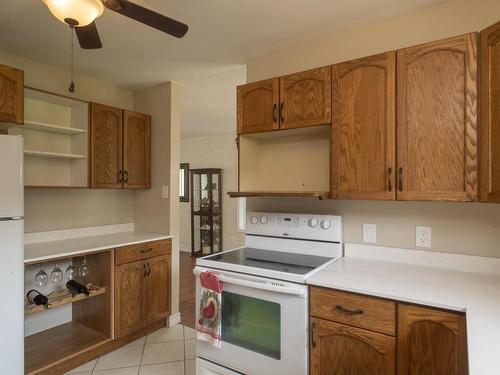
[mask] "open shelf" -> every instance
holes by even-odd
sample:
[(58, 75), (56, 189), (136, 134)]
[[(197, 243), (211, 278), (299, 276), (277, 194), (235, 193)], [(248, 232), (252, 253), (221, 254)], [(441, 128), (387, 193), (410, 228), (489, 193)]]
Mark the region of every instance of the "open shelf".
[(24, 150), (24, 155), (28, 157), (48, 158), (63, 159), (71, 159), (69, 160), (78, 159), (85, 159), (86, 157), (85, 155), (75, 154), (60, 153), (30, 150)]
[[(98, 296), (103, 294), (107, 291), (105, 287), (99, 287), (88, 283), (87, 287), (92, 295), (88, 296), (83, 294), (73, 295), (69, 290), (65, 289), (61, 291), (54, 292), (47, 295), (49, 302), (52, 306), (52, 308), (56, 308), (64, 305), (73, 303), (77, 302)], [(44, 306), (42, 306), (31, 304), (25, 299), (25, 308), (24, 306), (25, 315), (35, 314), (40, 312), (47, 311)]]
[(41, 131), (52, 133), (64, 134), (71, 135), (78, 134), (82, 134), (87, 132), (86, 130), (77, 128), (73, 128), (66, 126), (56, 125), (52, 124), (29, 120), (25, 120), (24, 125), (19, 125), (26, 129)]
[(44, 373), (45, 367), (47, 369), (55, 363), (74, 356), (82, 352), (98, 346), (110, 341), (111, 338), (99, 332), (89, 328), (79, 323), (72, 321), (32, 335), (25, 338), (25, 373), (29, 375), (37, 373), (38, 374)]
[(256, 192), (228, 192), (228, 194), (231, 198), (252, 197), (308, 197), (321, 199), (328, 199), (330, 196), (330, 192), (326, 191), (265, 191), (260, 191)]

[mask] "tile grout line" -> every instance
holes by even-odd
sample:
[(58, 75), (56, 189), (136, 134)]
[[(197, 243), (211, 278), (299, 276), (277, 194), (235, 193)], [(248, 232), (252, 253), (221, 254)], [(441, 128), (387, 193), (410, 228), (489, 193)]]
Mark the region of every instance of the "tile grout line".
[(143, 349), (141, 355), (140, 361), (137, 373), (137, 375), (139, 375), (139, 374), (141, 370), (143, 358), (147, 341), (147, 339), (149, 335), (146, 335), (144, 340)]

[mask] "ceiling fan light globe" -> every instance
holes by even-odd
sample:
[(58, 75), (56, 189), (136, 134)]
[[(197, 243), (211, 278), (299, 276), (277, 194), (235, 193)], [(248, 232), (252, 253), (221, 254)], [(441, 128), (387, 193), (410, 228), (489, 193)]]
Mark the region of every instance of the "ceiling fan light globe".
[(52, 14), (59, 20), (64, 23), (69, 23), (65, 20), (74, 20), (78, 23), (77, 26), (80, 27), (86, 26), (93, 22), (97, 18), (102, 15), (104, 8), (101, 0), (42, 0), (49, 9)]

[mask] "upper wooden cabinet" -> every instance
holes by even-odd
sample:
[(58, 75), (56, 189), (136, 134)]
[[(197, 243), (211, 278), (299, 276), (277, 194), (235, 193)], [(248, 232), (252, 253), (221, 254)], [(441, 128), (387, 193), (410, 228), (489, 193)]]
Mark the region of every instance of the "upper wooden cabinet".
[(482, 202), (495, 202), (500, 203), (500, 22), (481, 32), (481, 112), (481, 188), (480, 197)]
[(238, 134), (258, 133), (282, 129), (298, 128), (317, 125), (331, 124), (331, 67), (329, 66), (285, 76), (243, 85), (237, 87), (237, 130)]
[(331, 374), (354, 375), (395, 375), (395, 338), (389, 336), (357, 328), (320, 319), (312, 318), (311, 323), (312, 330), (311, 347), (311, 375), (327, 375)]
[(332, 158), (332, 196), (341, 198), (364, 199), (395, 199), (395, 174), (396, 164), (395, 125), (396, 55), (394, 51), (384, 54), (363, 58), (334, 65), (332, 71)]
[(468, 374), (465, 316), (459, 314), (404, 304), (398, 304), (398, 375), (464, 375)]
[(477, 79), (477, 33), (465, 35), (405, 49), (398, 51), (398, 122), (397, 131), (398, 187), (397, 198), (403, 200), (434, 200), (475, 201), (478, 196)]
[(123, 161), (123, 179), (124, 187), (131, 188), (149, 188), (151, 183), (150, 172), (150, 156), (151, 149), (150, 145), (151, 139), (151, 121), (150, 116), (128, 111), (123, 111), (123, 142), (124, 146)]
[(90, 110), (90, 134), (91, 138), (90, 145), (90, 187), (95, 188), (147, 188), (151, 187), (150, 166), (150, 143), (151, 133), (149, 116), (99, 104), (91, 103)]
[(280, 78), (280, 106), (279, 110), (280, 124), (280, 129), (286, 129), (317, 125), (331, 124), (331, 66), (320, 68), (288, 75)]
[(123, 149), (122, 145), (123, 125), (122, 110), (115, 108), (95, 103), (91, 103), (90, 108), (90, 143), (91, 149), (90, 156), (91, 160), (90, 165), (90, 179), (92, 188), (121, 188), (123, 179), (122, 172), (122, 161)]
[(21, 124), (24, 122), (24, 72), (21, 70), (2, 65), (0, 65), (0, 121)]
[(278, 119), (278, 111), (279, 79), (276, 78), (263, 81), (238, 86), (237, 91), (237, 130), (238, 134), (255, 133), (276, 130), (279, 128)]

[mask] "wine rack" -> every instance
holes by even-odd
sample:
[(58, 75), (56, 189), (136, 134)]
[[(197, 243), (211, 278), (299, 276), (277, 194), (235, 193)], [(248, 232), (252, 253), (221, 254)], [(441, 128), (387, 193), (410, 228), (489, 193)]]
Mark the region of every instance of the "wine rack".
[[(91, 294), (88, 296), (81, 294), (74, 295), (67, 289), (62, 290), (51, 293), (47, 295), (49, 302), (52, 306), (52, 309), (58, 307), (68, 304), (73, 303), (95, 297), (106, 293), (106, 288), (93, 285), (94, 284), (87, 284), (87, 288)], [(25, 305), (24, 307), (25, 315), (29, 315), (45, 311), (48, 311), (44, 306), (32, 304), (25, 298)]]

